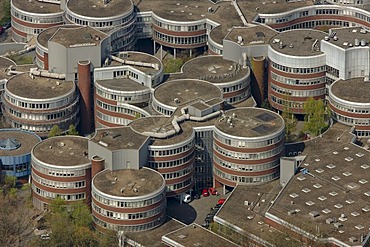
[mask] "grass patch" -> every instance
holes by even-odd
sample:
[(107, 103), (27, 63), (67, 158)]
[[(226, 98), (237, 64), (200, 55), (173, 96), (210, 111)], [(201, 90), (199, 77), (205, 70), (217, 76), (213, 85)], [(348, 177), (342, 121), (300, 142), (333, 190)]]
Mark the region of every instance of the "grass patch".
[(14, 61), (17, 65), (32, 64), (33, 64), (33, 57), (28, 55), (11, 55), (9, 56), (8, 57), (8, 58)]
[(189, 60), (191, 58), (175, 58), (177, 59), (170, 58), (166, 58), (163, 60), (164, 68), (164, 73), (173, 73), (180, 72), (181, 70), (181, 68), (185, 62)]

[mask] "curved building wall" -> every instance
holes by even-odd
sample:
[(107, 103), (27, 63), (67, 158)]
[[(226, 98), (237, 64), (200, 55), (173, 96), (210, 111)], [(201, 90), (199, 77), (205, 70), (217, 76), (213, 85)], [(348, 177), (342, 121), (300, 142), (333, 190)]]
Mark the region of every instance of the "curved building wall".
[(303, 114), (304, 112), (303, 104), (311, 97), (318, 99), (325, 99), (326, 62), (325, 58), (325, 54), (321, 54), (314, 56), (292, 56), (281, 53), (270, 46), (268, 50), (268, 56), (270, 60), (269, 66), (268, 87), (268, 93), (269, 101), (273, 108), (281, 111), (287, 106), (292, 113)]
[[(64, 200), (68, 203), (71, 202), (84, 200), (89, 203), (91, 191), (91, 163), (89, 160), (86, 164), (72, 165), (68, 165), (68, 161), (66, 160), (64, 165), (58, 165), (44, 162), (40, 160), (34, 152), (36, 145), (31, 152), (32, 176), (32, 185), (33, 205), (39, 210), (43, 210), (48, 209), (48, 205), (53, 199), (60, 198)], [(72, 137), (75, 138), (81, 138), (86, 139), (87, 144), (87, 139), (83, 137)], [(71, 159), (73, 159), (74, 154), (71, 154)], [(55, 141), (60, 137), (54, 137)], [(56, 146), (51, 148), (56, 149)]]
[[(140, 232), (152, 229), (162, 224), (166, 218), (165, 212), (166, 210), (166, 187), (163, 182), (162, 186), (153, 192), (145, 195), (125, 197), (123, 196), (110, 195), (97, 189), (94, 183), (96, 175), (92, 183), (92, 213), (94, 222), (97, 227), (103, 229), (109, 229), (117, 231), (132, 232)], [(108, 172), (106, 171), (102, 171), (101, 173)]]
[(355, 102), (343, 99), (334, 95), (332, 91), (332, 87), (329, 87), (328, 106), (330, 109), (332, 114), (331, 115), (335, 120), (345, 125), (351, 126), (355, 127), (356, 134), (359, 136), (370, 136), (370, 103), (360, 102)]
[(285, 137), (285, 128), (283, 125), (279, 130), (271, 134), (252, 137), (233, 136), (225, 133), (216, 127), (213, 136), (213, 171), (215, 183), (224, 185), (234, 187), (238, 184), (261, 184), (278, 178), (280, 174), (279, 166), (280, 158), (284, 155)]
[[(73, 12), (66, 4), (66, 18), (69, 22), (80, 25), (89, 26), (108, 33), (110, 36), (111, 43), (111, 47), (112, 51), (125, 50), (133, 50), (135, 45), (135, 31), (136, 33), (135, 24), (136, 19), (133, 5), (127, 12), (114, 16), (101, 17), (83, 16)], [(105, 11), (103, 8), (101, 11)]]
[[(26, 131), (17, 129), (0, 129), (0, 141), (6, 141), (2, 137), (2, 133), (6, 133), (17, 132), (17, 135), (12, 135), (12, 139), (14, 136), (17, 142), (19, 140), (20, 146), (13, 149), (8, 149), (6, 146), (1, 148), (0, 161), (1, 162), (0, 169), (2, 171), (9, 176), (14, 176), (18, 178), (21, 177), (27, 176), (31, 174), (31, 145), (35, 144), (39, 141), (41, 141), (41, 138), (35, 134), (31, 132)], [(23, 152), (18, 152), (17, 149), (22, 148), (27, 148), (29, 145), (29, 150), (23, 150)], [(20, 136), (21, 138), (20, 140), (16, 137)], [(32, 144), (32, 139), (34, 139), (34, 144)], [(25, 142), (22, 146), (22, 142)]]
[(158, 171), (165, 179), (167, 188), (167, 196), (174, 196), (182, 194), (192, 189), (194, 185), (194, 175), (195, 167), (194, 169), (195, 159), (195, 140), (194, 142), (195, 135), (194, 130), (190, 138), (179, 143), (173, 144), (167, 146), (154, 144), (149, 146), (149, 153), (148, 166)]
[(26, 11), (16, 7), (11, 0), (11, 15), (12, 35), (12, 39), (16, 42), (26, 42), (32, 38), (33, 36), (37, 35), (42, 31), (47, 28), (54, 26), (59, 25), (63, 23), (63, 11), (58, 12), (54, 13), (35, 13)]
[(152, 16), (152, 34), (154, 41), (160, 44), (168, 47), (184, 49), (189, 49), (201, 47), (205, 46), (207, 42), (207, 32), (206, 21), (202, 20), (190, 22), (182, 22), (167, 20), (158, 16), (153, 13)]
[(54, 98), (44, 99), (33, 99), (20, 97), (12, 93), (5, 87), (5, 91), (2, 97), (2, 111), (8, 123), (14, 128), (18, 128), (33, 131), (42, 137), (47, 137), (50, 130), (54, 125), (58, 125), (62, 131), (66, 131), (71, 124), (78, 125), (79, 121), (78, 115), (79, 111), (79, 98), (77, 93), (75, 83), (73, 89), (66, 94)]
[(315, 5), (313, 6), (300, 8), (287, 12), (276, 14), (259, 14), (255, 17), (254, 22), (263, 23), (279, 31), (283, 31), (293, 29), (310, 28), (314, 28), (318, 26), (340, 26), (344, 27), (355, 26), (361, 26), (367, 29), (370, 29), (370, 13), (367, 11), (359, 8), (340, 5)]

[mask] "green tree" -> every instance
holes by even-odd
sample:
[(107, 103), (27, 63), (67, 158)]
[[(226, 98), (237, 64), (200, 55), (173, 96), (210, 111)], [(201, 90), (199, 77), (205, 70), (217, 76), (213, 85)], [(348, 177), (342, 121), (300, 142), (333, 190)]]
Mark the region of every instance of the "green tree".
[(5, 175), (5, 177), (4, 181), (5, 185), (12, 187), (15, 187), (16, 185), (16, 177), (14, 176)]
[(282, 113), (282, 118), (284, 119), (285, 125), (285, 133), (287, 142), (292, 141), (294, 137), (293, 138), (294, 133), (296, 130), (296, 126), (297, 120), (294, 114), (293, 114), (289, 104), (289, 96), (287, 95), (285, 95), (284, 103)]
[(79, 134), (79, 133), (76, 128), (75, 125), (71, 124), (69, 127), (69, 129), (67, 131), (67, 135), (74, 135), (78, 136)]
[(48, 137), (52, 137), (59, 136), (62, 134), (62, 130), (60, 129), (58, 125), (54, 125), (51, 129), (49, 133)]
[(71, 215), (74, 226), (78, 227), (82, 227), (89, 228), (91, 227), (93, 222), (92, 217), (90, 211), (88, 207), (84, 202), (80, 201), (71, 205)]
[(312, 96), (304, 103), (305, 119), (304, 130), (310, 132), (312, 135), (317, 136), (322, 133), (323, 130), (328, 127), (328, 118), (330, 117), (330, 113), (326, 108), (324, 103), (322, 99), (315, 100)]
[(11, 20), (10, 7), (11, 9), (10, 2), (11, 1), (5, 0), (7, 1), (3, 1), (1, 11), (0, 9), (2, 17), (0, 20), (0, 25), (2, 25), (10, 21)]

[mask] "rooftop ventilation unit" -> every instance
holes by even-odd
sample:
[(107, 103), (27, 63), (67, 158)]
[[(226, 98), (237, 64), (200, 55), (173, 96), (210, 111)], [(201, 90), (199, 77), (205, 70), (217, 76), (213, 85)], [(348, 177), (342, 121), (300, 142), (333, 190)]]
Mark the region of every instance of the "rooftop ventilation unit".
[(361, 41), (361, 46), (366, 46), (366, 41), (367, 40), (363, 39)]

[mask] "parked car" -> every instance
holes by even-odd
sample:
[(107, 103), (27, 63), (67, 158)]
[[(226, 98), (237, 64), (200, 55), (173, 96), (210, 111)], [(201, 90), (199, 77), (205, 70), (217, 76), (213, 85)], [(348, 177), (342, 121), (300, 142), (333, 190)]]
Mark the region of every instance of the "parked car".
[(190, 203), (191, 201), (191, 195), (187, 194), (183, 194), (185, 195), (182, 195), (182, 199), (184, 203)]
[(4, 33), (5, 31), (6, 30), (2, 27), (0, 27), (0, 35)]
[(194, 193), (193, 198), (196, 199), (200, 199), (200, 197), (199, 193)]
[(2, 27), (4, 30), (5, 28), (5, 30), (10, 28), (11, 26), (11, 22), (9, 22), (5, 23)]
[(219, 199), (217, 204), (220, 205), (222, 205), (225, 201), (227, 199), (221, 199), (223, 198)]
[(207, 189), (203, 189), (202, 192), (202, 196), (207, 197), (209, 196), (209, 191)]
[(209, 193), (212, 195), (218, 195), (217, 189), (213, 188), (209, 188)]
[(50, 239), (50, 238), (49, 234), (42, 234), (41, 237), (42, 240), (46, 240)]

